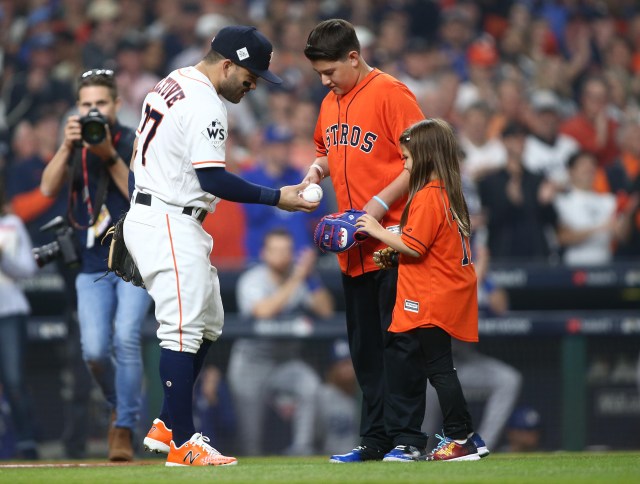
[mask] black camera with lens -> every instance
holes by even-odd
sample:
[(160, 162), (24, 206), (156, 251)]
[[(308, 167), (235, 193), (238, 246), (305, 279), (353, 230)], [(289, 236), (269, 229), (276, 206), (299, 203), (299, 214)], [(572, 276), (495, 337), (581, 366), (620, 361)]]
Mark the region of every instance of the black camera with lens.
[(33, 249), (33, 255), (38, 266), (42, 267), (56, 259), (61, 258), (64, 263), (69, 266), (75, 266), (80, 262), (79, 253), (77, 249), (74, 235), (74, 231), (66, 222), (62, 216), (58, 216), (53, 219), (41, 227), (40, 231), (54, 230), (55, 240), (48, 244)]
[(93, 145), (101, 143), (106, 137), (106, 128), (108, 121), (96, 108), (92, 108), (85, 116), (81, 117), (79, 121), (81, 125), (81, 138), (87, 143)]

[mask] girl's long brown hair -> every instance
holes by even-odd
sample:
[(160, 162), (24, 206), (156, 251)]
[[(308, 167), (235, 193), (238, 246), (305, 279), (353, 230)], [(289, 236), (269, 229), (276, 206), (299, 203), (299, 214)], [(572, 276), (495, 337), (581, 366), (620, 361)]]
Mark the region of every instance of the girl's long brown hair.
[[(444, 120), (435, 118), (422, 120), (406, 129), (400, 137), (400, 144), (406, 148), (412, 155), (413, 163), (410, 176), (408, 201), (401, 216), (401, 227), (405, 226), (412, 201), (418, 191), (424, 187), (431, 179), (433, 174), (444, 183), (442, 188), (447, 194), (454, 219), (463, 235), (470, 237), (471, 227), (469, 214), (462, 190), (459, 156), (460, 152), (456, 138), (450, 125)], [(443, 207), (447, 221), (451, 224), (444, 197), (442, 196)]]

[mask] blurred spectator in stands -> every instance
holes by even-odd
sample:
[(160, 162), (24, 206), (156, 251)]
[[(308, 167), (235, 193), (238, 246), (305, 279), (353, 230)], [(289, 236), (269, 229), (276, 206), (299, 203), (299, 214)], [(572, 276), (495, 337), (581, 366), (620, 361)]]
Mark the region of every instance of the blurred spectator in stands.
[(468, 107), (464, 112), (459, 137), (460, 147), (465, 155), (462, 166), (462, 172), (468, 175), (476, 183), (490, 173), (504, 167), (507, 159), (507, 152), (501, 139), (496, 138), (488, 139), (488, 127), (492, 112), (488, 104), (484, 102), (477, 102)]
[(73, 103), (73, 98), (70, 86), (66, 83), (56, 79), (52, 75), (52, 70), (56, 62), (54, 55), (55, 37), (49, 33), (43, 33), (25, 40), (25, 44), (28, 48), (26, 69), (17, 72), (7, 80), (7, 84), (3, 87), (6, 111), (6, 122), (11, 132), (17, 126), (20, 121), (26, 120), (35, 123), (41, 113), (46, 111), (54, 113), (61, 117), (64, 113)]
[(530, 406), (520, 406), (514, 410), (509, 419), (506, 426), (505, 433), (507, 444), (503, 451), (510, 452), (531, 452), (540, 450), (540, 443), (542, 435), (542, 421), (539, 412)]
[(616, 132), (618, 128), (618, 123), (608, 115), (609, 97), (608, 86), (602, 77), (591, 76), (586, 79), (581, 86), (579, 99), (580, 111), (574, 116), (564, 121), (560, 128), (561, 132), (574, 138), (580, 145), (583, 150), (591, 152), (596, 156), (599, 166), (605, 166), (613, 162), (619, 152), (616, 142)]
[(467, 50), (475, 35), (473, 19), (467, 11), (456, 6), (443, 10), (440, 23), (438, 47), (443, 58), (447, 59), (459, 78), (464, 81), (468, 80)]
[[(246, 232), (245, 245), (247, 257), (251, 260), (257, 260), (260, 254), (262, 242), (269, 231), (278, 227), (286, 227), (293, 239), (295, 252), (311, 246), (313, 242), (313, 227), (319, 215), (300, 212), (286, 212), (270, 206), (255, 204), (243, 204), (246, 216)], [(294, 133), (278, 125), (269, 125), (264, 132), (264, 142), (256, 166), (243, 174), (243, 178), (250, 182), (270, 186), (277, 188), (287, 185), (295, 184), (300, 178), (300, 172), (291, 166), (290, 151)], [(322, 204), (316, 213), (324, 213)]]
[(597, 192), (604, 193), (611, 193), (622, 196), (628, 196), (632, 191), (633, 183), (640, 174), (640, 118), (638, 119), (630, 119), (620, 126), (618, 133), (618, 142), (620, 149), (620, 154), (610, 165), (598, 170), (594, 184), (594, 188)]
[(526, 137), (523, 155), (523, 163), (525, 168), (535, 174), (541, 175), (554, 184), (560, 190), (567, 189), (569, 180), (567, 168), (567, 162), (570, 156), (579, 150), (579, 145), (575, 139), (559, 132), (562, 115), (560, 99), (552, 90), (537, 90), (532, 93), (530, 101), (533, 114), (531, 125), (531, 133)]
[(0, 381), (9, 404), (16, 435), (16, 443), (17, 457), (21, 459), (37, 459), (38, 455), (32, 405), (25, 379), (25, 372), (27, 341), (27, 317), (30, 312), (30, 306), (18, 282), (35, 274), (37, 268), (31, 252), (32, 246), (27, 232), (20, 218), (7, 211), (8, 206), (5, 202), (5, 179), (0, 177)]
[(574, 115), (576, 108), (576, 104), (573, 98), (569, 77), (570, 75), (568, 63), (559, 55), (550, 55), (535, 64), (535, 70), (531, 88), (535, 91), (539, 90), (546, 91), (552, 91), (559, 97), (560, 103), (560, 110), (564, 116)]
[[(33, 245), (38, 246), (51, 242), (51, 234), (40, 232), (40, 227), (58, 215), (64, 215), (66, 211), (67, 201), (66, 191), (55, 198), (45, 197), (40, 190), (40, 183), (44, 169), (51, 158), (52, 153), (42, 153), (45, 143), (41, 143), (42, 137), (37, 136), (36, 131), (29, 121), (23, 121), (16, 126), (12, 142), (12, 150), (13, 156), (10, 160), (7, 176), (7, 195), (13, 211), (25, 223)], [(55, 136), (58, 128), (52, 127), (43, 117), (43, 121), (50, 128), (49, 133)], [(46, 160), (43, 155), (47, 156)]]
[(209, 13), (199, 17), (195, 26), (195, 33), (196, 37), (193, 44), (187, 46), (172, 58), (168, 70), (170, 72), (180, 68), (197, 64), (203, 57), (210, 48), (211, 41), (220, 29), (233, 23), (222, 15), (214, 13)]
[(416, 98), (421, 99), (428, 90), (432, 90), (434, 86), (433, 76), (438, 66), (438, 62), (437, 58), (438, 54), (433, 45), (428, 44), (426, 40), (416, 37), (409, 39), (405, 49), (402, 54), (401, 69), (398, 75), (398, 79), (402, 82), (412, 91)]
[(460, 128), (461, 124), (459, 114), (454, 110), (455, 101), (460, 83), (460, 79), (456, 73), (451, 68), (441, 68), (434, 74), (433, 81), (433, 87), (425, 92), (422, 97), (418, 100), (423, 111), (427, 117), (444, 119), (456, 128)]
[(592, 60), (592, 65), (596, 66), (601, 69), (606, 68), (607, 52), (612, 42), (615, 38), (617, 28), (616, 25), (616, 20), (613, 16), (607, 4), (612, 2), (585, 2), (587, 5), (581, 5), (579, 14), (583, 16), (589, 24), (591, 32)]
[(142, 57), (146, 42), (139, 34), (128, 34), (118, 42), (116, 50), (116, 61), (117, 67), (116, 82), (121, 101), (121, 106), (118, 116), (121, 123), (126, 126), (137, 128), (141, 115), (143, 101), (148, 92), (152, 90), (161, 79), (154, 74), (145, 71), (142, 62)]
[(120, 8), (120, 14), (118, 18), (118, 23), (125, 36), (135, 32), (139, 34), (143, 34), (147, 24), (149, 11), (148, 2), (137, 0), (118, 0)]
[(120, 38), (120, 28), (118, 24), (118, 19), (120, 15), (121, 9), (120, 5), (114, 0), (93, 0), (88, 5), (86, 14), (91, 22), (91, 30), (89, 38), (82, 48), (82, 57), (84, 68), (93, 68), (107, 66), (113, 67), (115, 60), (117, 45)]
[(593, 153), (581, 151), (569, 157), (568, 165), (571, 189), (567, 192), (559, 194), (555, 201), (558, 217), (557, 235), (560, 245), (564, 247), (563, 260), (566, 265), (575, 266), (605, 265), (613, 260), (613, 242), (623, 237), (628, 226), (627, 219), (618, 210), (615, 194), (607, 193), (597, 193), (593, 188), (597, 170), (597, 160)]
[(237, 420), (229, 387), (220, 369), (216, 365), (206, 364), (202, 370), (197, 381), (194, 392), (194, 425), (203, 434), (207, 434), (212, 440), (209, 444), (216, 448), (223, 447), (227, 449), (235, 448), (235, 436), (237, 425)]
[(302, 170), (309, 166), (309, 160), (313, 160), (316, 155), (316, 150), (313, 138), (318, 111), (318, 107), (311, 99), (299, 96), (293, 107), (290, 123), (293, 136), (291, 151), (291, 166), (298, 170)]
[(528, 130), (522, 124), (509, 124), (503, 132), (502, 137), (507, 153), (506, 166), (498, 171), (485, 177), (479, 184), (479, 191), (483, 207), (486, 213), (488, 226), (488, 247), (493, 258), (514, 258), (541, 259), (550, 256), (551, 248), (546, 231), (555, 225), (555, 214), (552, 203), (555, 195), (555, 188), (541, 176), (529, 172), (523, 165), (522, 155)]
[(333, 313), (333, 299), (329, 292), (314, 275), (317, 251), (308, 247), (296, 259), (293, 238), (285, 229), (275, 230), (265, 234), (260, 255), (261, 262), (241, 275), (237, 284), (236, 297), (241, 316), (253, 322), (257, 334), (272, 333), (273, 338), (239, 339), (232, 345), (228, 375), (239, 421), (238, 438), (246, 455), (258, 455), (263, 451), (262, 444), (266, 407), (271, 399), (281, 418), (292, 423), (292, 440), (286, 452), (292, 454), (309, 454), (313, 452), (314, 425), (316, 397), (320, 380), (315, 371), (302, 359), (300, 343), (295, 335), (305, 334), (314, 318), (329, 318)]
[(511, 123), (516, 122), (529, 126), (531, 122), (530, 110), (526, 102), (524, 91), (524, 83), (521, 79), (507, 78), (499, 82), (497, 89), (497, 103), (496, 110), (492, 117), (487, 133), (488, 138), (495, 138), (500, 136), (505, 126)]
[(632, 95), (637, 99), (640, 97), (640, 11), (637, 11), (629, 20), (627, 26), (628, 28), (627, 33), (627, 37), (633, 49), (632, 58), (630, 68), (630, 72), (633, 77), (630, 81), (631, 85), (630, 87)]
[(384, 13), (377, 30), (377, 37), (374, 52), (374, 57), (376, 64), (380, 66), (381, 70), (397, 77), (399, 75), (397, 63), (401, 59), (407, 44), (407, 33), (409, 21), (406, 12), (398, 9), (392, 10), (391, 9)]
[(57, 79), (70, 85), (75, 81), (79, 75), (83, 72), (84, 68), (82, 64), (81, 45), (76, 38), (71, 30), (67, 28), (56, 33), (56, 48), (55, 56), (58, 60), (52, 70), (52, 76)]
[(544, 60), (547, 56), (557, 54), (559, 50), (558, 42), (547, 19), (540, 17), (535, 17), (527, 28), (528, 38), (528, 44), (526, 48), (527, 54), (532, 61), (536, 63)]
[(169, 72), (171, 60), (188, 48), (192, 46), (203, 45), (196, 32), (196, 28), (201, 12), (201, 2), (197, 0), (186, 0), (179, 2), (169, 2), (176, 3), (177, 7), (169, 21), (162, 36), (163, 42), (163, 47), (168, 65), (165, 70)]
[(472, 42), (467, 49), (468, 69), (468, 79), (460, 84), (455, 103), (456, 110), (461, 113), (465, 111), (472, 105), (482, 101), (488, 104), (491, 109), (496, 110), (498, 103), (496, 92), (497, 77), (500, 58), (494, 40), (491, 36), (485, 34)]
[(628, 72), (617, 69), (606, 70), (603, 75), (609, 88), (610, 102), (608, 106), (608, 113), (610, 117), (620, 124), (624, 122), (627, 118), (637, 117), (639, 113), (638, 107), (638, 103), (631, 95), (631, 79)]
[(359, 434), (358, 387), (347, 340), (339, 339), (333, 342), (331, 346), (329, 365), (325, 373), (324, 381), (319, 387), (316, 406), (316, 452), (322, 454), (330, 454), (337, 448), (352, 448), (356, 446), (359, 440)]

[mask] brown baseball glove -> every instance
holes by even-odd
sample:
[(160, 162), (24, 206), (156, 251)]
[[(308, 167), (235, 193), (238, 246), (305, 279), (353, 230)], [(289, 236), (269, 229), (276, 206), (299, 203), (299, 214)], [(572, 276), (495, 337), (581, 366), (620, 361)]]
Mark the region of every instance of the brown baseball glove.
[(144, 287), (144, 283), (139, 271), (125, 244), (123, 232), (123, 226), (126, 214), (118, 220), (115, 225), (108, 230), (105, 236), (110, 235), (112, 236), (109, 253), (108, 262), (108, 270), (114, 272), (117, 276), (121, 278), (126, 282), (130, 282), (135, 286)]
[(382, 269), (388, 269), (393, 268), (398, 266), (399, 255), (398, 251), (390, 247), (386, 247), (386, 248), (373, 252), (373, 260), (376, 265)]

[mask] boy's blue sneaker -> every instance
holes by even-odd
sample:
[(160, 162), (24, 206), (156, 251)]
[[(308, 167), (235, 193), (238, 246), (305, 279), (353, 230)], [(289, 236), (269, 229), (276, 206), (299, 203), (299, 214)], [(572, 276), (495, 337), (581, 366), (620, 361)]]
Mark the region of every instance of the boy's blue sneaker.
[(358, 446), (348, 453), (344, 454), (332, 455), (329, 462), (334, 463), (349, 463), (362, 462), (372, 460), (382, 460), (384, 453), (378, 450), (369, 448), (366, 446)]
[(420, 449), (414, 446), (402, 445), (398, 445), (384, 456), (383, 461), (388, 462), (413, 462), (426, 459), (426, 449)]
[(478, 433), (474, 432), (471, 436), (470, 439), (475, 445), (477, 447), (478, 453), (481, 458), (487, 457), (490, 453), (490, 452), (486, 444)]

